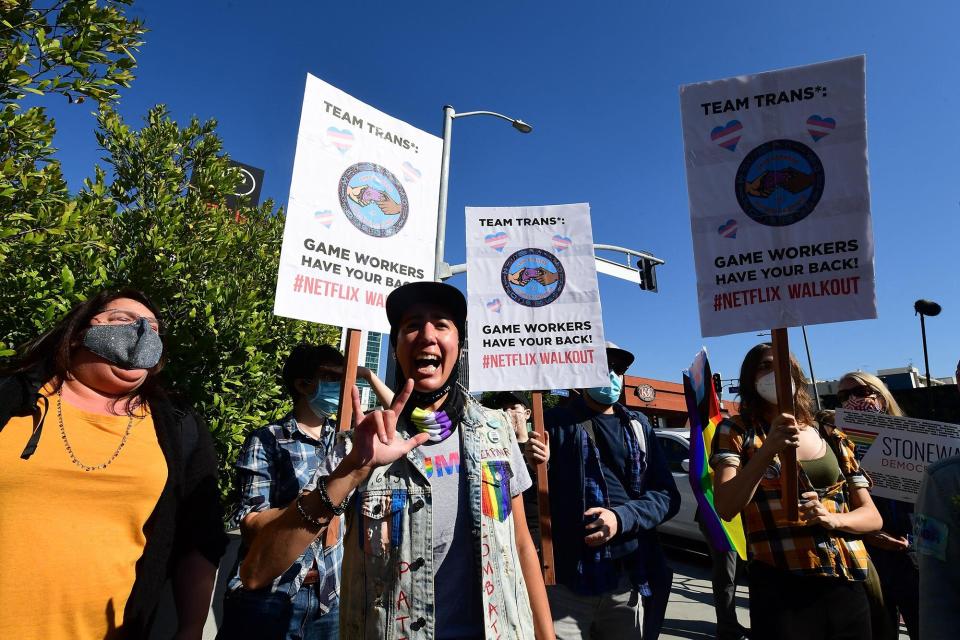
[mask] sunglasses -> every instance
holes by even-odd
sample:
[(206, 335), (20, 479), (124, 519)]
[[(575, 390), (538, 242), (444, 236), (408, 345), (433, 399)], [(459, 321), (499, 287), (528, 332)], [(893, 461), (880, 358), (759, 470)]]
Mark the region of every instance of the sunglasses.
[(838, 391), (837, 396), (840, 403), (845, 403), (850, 397), (861, 399), (876, 395), (877, 392), (873, 389), (867, 386), (860, 386), (852, 389)]

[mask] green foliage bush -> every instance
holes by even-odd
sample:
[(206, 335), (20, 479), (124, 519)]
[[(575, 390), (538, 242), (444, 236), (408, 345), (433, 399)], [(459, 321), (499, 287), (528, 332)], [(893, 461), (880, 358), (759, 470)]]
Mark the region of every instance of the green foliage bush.
[[(109, 32), (112, 36), (69, 41), (64, 35), (58, 46), (74, 52), (64, 59), (43, 51), (23, 57), (29, 81), (0, 64), (0, 306), (0, 357), (14, 356), (16, 347), (37, 336), (77, 302), (101, 288), (132, 286), (145, 290), (160, 306), (169, 361), (165, 374), (169, 388), (183, 395), (209, 423), (222, 466), (221, 489), (229, 507), (233, 494), (232, 464), (247, 433), (287, 411), (279, 375), (283, 359), (299, 341), (336, 343), (340, 329), (273, 316), (272, 309), (284, 218), (271, 202), (230, 212), (221, 204), (240, 182), (239, 171), (230, 167), (212, 120), (179, 126), (162, 105), (150, 110), (139, 130), (126, 125), (111, 105), (115, 87), (129, 83), (141, 24), (124, 19), (113, 1), (91, 14), (97, 2), (59, 2), (60, 16), (71, 20), (82, 10), (88, 18), (109, 22), (94, 33)], [(36, 90), (99, 100), (96, 134), (106, 166), (96, 168), (77, 194), (69, 194), (52, 146), (56, 127), (40, 107), (21, 111), (19, 99)], [(19, 41), (35, 42), (40, 31), (69, 33), (64, 25), (37, 26), (52, 16), (27, 20), (32, 2), (0, 2), (4, 24), (9, 27), (10, 3), (24, 16), (21, 29), (0, 31), (0, 49), (18, 51)], [(47, 76), (34, 75), (28, 67), (46, 64)]]

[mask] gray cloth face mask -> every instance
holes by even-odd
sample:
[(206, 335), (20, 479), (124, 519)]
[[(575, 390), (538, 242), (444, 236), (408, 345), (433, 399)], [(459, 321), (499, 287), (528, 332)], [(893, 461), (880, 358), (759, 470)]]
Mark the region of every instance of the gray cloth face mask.
[(145, 318), (140, 318), (136, 323), (116, 325), (106, 324), (94, 325), (88, 328), (82, 343), (88, 350), (106, 360), (128, 370), (153, 368), (159, 362), (163, 349), (163, 343), (157, 332), (153, 330)]

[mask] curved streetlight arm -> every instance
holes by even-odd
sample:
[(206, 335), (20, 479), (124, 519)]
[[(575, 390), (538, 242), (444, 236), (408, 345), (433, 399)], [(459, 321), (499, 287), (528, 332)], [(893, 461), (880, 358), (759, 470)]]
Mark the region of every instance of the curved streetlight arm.
[(457, 118), (479, 115), (487, 115), (496, 117), (512, 123), (516, 121), (515, 119), (499, 113), (490, 111), (472, 111), (470, 112), (452, 113), (452, 118), (456, 119)]
[(510, 122), (513, 127), (522, 133), (529, 133), (533, 130), (529, 124), (496, 112), (488, 111), (476, 111), (457, 113), (452, 105), (444, 105), (443, 110), (444, 117), (443, 126), (443, 139), (439, 188), (437, 230), (437, 236), (435, 246), (435, 279), (440, 281), (451, 276), (450, 267), (444, 260), (446, 219), (451, 141), (453, 119), (477, 115), (485, 115), (495, 117)]
[(656, 257), (649, 253), (644, 251), (633, 250), (628, 248), (612, 245), (595, 243), (593, 246), (595, 250), (601, 250), (617, 252), (626, 254), (626, 255), (649, 261), (656, 265), (661, 265), (666, 264), (664, 260)]
[[(627, 255), (636, 257), (642, 260), (647, 260), (657, 265), (661, 265), (666, 264), (664, 260), (644, 251), (639, 251), (613, 245), (601, 244), (593, 244), (594, 250), (614, 251), (623, 253)], [(446, 268), (438, 272), (438, 280), (445, 280), (457, 274), (466, 273), (468, 266), (464, 263), (453, 265), (445, 265)], [(634, 268), (631, 266), (623, 265), (627, 268)]]

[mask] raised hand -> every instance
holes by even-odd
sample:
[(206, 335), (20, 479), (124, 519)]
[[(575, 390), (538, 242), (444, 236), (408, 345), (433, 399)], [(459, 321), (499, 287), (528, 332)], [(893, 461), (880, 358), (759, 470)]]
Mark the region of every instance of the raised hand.
[(429, 436), (425, 433), (420, 433), (408, 439), (397, 436), (396, 427), (398, 419), (413, 390), (413, 379), (408, 379), (404, 387), (395, 397), (389, 409), (364, 414), (361, 407), (359, 392), (355, 385), (352, 390), (353, 413), (355, 424), (353, 438), (353, 447), (347, 458), (355, 469), (371, 470), (378, 466), (389, 464), (404, 456), (410, 451), (426, 442)]

